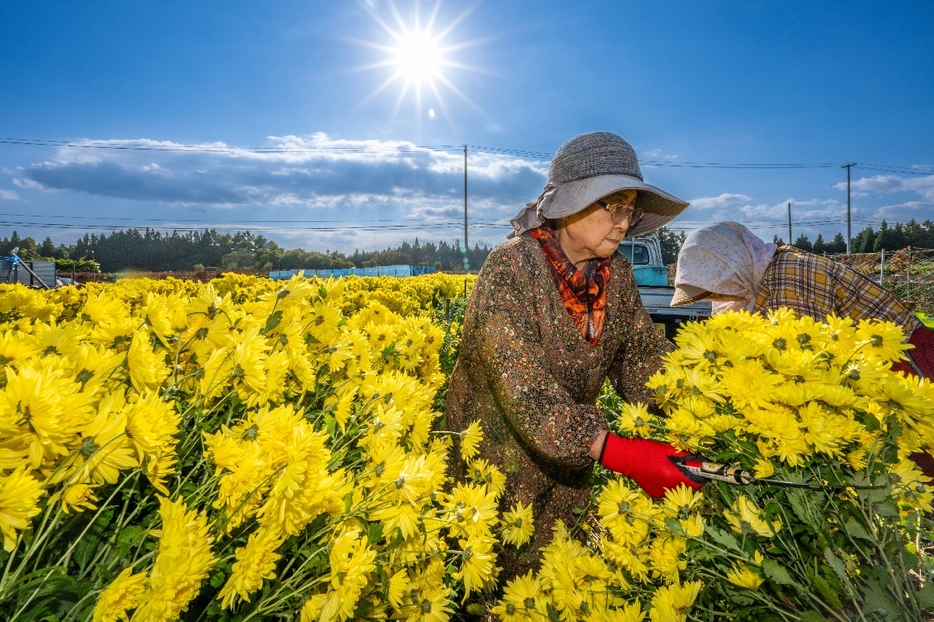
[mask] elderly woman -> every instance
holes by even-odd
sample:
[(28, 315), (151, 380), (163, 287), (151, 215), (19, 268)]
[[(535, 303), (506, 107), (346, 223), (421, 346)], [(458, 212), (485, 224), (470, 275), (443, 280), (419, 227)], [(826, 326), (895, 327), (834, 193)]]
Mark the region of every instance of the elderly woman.
[(746, 226), (733, 222), (720, 222), (694, 230), (686, 239), (679, 253), (675, 280), (676, 292), (671, 304), (676, 306), (703, 299), (712, 300), (714, 313), (730, 310), (743, 310), (762, 313), (781, 307), (789, 307), (800, 316), (808, 316), (821, 321), (831, 314), (856, 320), (873, 318), (890, 321), (901, 327), (907, 340), (914, 348), (908, 352), (908, 359), (896, 365), (895, 369), (927, 377), (934, 377), (934, 333), (927, 329), (900, 300), (869, 278), (843, 264), (787, 246), (779, 248), (758, 238)]
[[(624, 439), (607, 432), (607, 421), (594, 404), (607, 377), (624, 400), (649, 403), (651, 395), (644, 385), (671, 346), (656, 329), (641, 303), (630, 265), (616, 249), (624, 236), (645, 234), (669, 222), (688, 205), (644, 181), (635, 152), (627, 142), (612, 133), (598, 132), (577, 136), (561, 147), (552, 161), (545, 192), (512, 220), (515, 229), (509, 240), (492, 251), (481, 270), (467, 308), (459, 358), (450, 380), (446, 414), (450, 429), (460, 432), (479, 419), (485, 432), (479, 456), (498, 466), (507, 476), (502, 508), (521, 502), (532, 506), (536, 523), (534, 539), (521, 555), (501, 559), (505, 579), (535, 566), (539, 548), (550, 540), (553, 525), (559, 518), (572, 528), (589, 501), (594, 460), (633, 479), (654, 497), (679, 484), (700, 487), (668, 460), (671, 455), (683, 455), (667, 444), (644, 439)], [(453, 466), (455, 478), (461, 478), (467, 466), (457, 457)]]

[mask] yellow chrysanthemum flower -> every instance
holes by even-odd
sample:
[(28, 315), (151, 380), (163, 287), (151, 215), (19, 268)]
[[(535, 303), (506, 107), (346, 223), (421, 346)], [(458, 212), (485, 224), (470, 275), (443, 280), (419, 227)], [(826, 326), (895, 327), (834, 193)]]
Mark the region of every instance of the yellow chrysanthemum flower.
[(5, 366), (13, 366), (23, 362), (39, 353), (39, 349), (36, 344), (26, 340), (21, 333), (10, 331), (0, 331), (0, 365)]
[(664, 538), (657, 538), (651, 542), (649, 564), (653, 576), (659, 577), (670, 584), (679, 581), (680, 571), (687, 569), (687, 560), (683, 559), (687, 546), (686, 538), (675, 536)]
[(502, 524), (502, 536), (504, 541), (517, 547), (520, 547), (530, 540), (534, 532), (534, 523), (531, 505), (525, 505), (518, 501), (517, 504), (513, 506), (503, 515)]
[(730, 509), (724, 509), (723, 514), (736, 533), (750, 532), (762, 537), (771, 538), (782, 528), (782, 522), (778, 519), (768, 520), (764, 518), (762, 512), (750, 498), (744, 495), (740, 495)]
[(668, 517), (682, 517), (696, 509), (704, 499), (704, 495), (702, 491), (696, 491), (683, 484), (679, 485), (666, 491), (662, 504), (662, 513)]
[(479, 486), (460, 483), (446, 497), (444, 506), (449, 514), (454, 531), (468, 536), (474, 533), (490, 533), (492, 526), (498, 521), (497, 510), (497, 498), (495, 494), (487, 490), (486, 486)]
[(409, 587), (409, 580), (407, 570), (399, 570), (390, 577), (386, 592), (387, 597), (394, 608), (398, 610), (403, 606), (403, 599)]
[(467, 479), (472, 482), (479, 485), (486, 485), (489, 491), (498, 496), (502, 494), (505, 489), (506, 477), (496, 466), (483, 459), (475, 459), (468, 464), (467, 471)]
[(126, 568), (104, 589), (98, 597), (93, 614), (93, 622), (115, 622), (128, 620), (127, 611), (134, 609), (139, 605), (139, 597), (145, 590), (147, 577), (144, 573), (132, 574), (132, 568)]
[(275, 564), (281, 556), (276, 550), (282, 541), (272, 531), (261, 528), (250, 535), (246, 545), (238, 548), (235, 553), (237, 561), (232, 565), (232, 571), (226, 583), (218, 594), (222, 608), (230, 608), (238, 596), (249, 603), (251, 594), (260, 588), (265, 579), (271, 579), (275, 577)]
[[(733, 564), (731, 571), (727, 575), (727, 580), (737, 586), (749, 590), (756, 590), (765, 581), (760, 573), (743, 563), (738, 562)], [(760, 566), (764, 559), (759, 551), (755, 551), (754, 556), (755, 564)]]
[(133, 333), (132, 340), (127, 355), (127, 364), (132, 385), (136, 391), (142, 393), (148, 390), (154, 390), (158, 388), (170, 373), (169, 367), (165, 365), (164, 356), (153, 351), (148, 331), (138, 330)]
[(617, 424), (620, 430), (629, 435), (637, 437), (647, 437), (652, 431), (650, 425), (653, 418), (649, 415), (647, 405), (640, 403), (635, 403), (625, 402), (617, 420)]
[(408, 622), (449, 622), (451, 610), (449, 598), (450, 590), (439, 582), (414, 590), (405, 606), (401, 609), (400, 614)]
[(202, 583), (217, 561), (212, 551), (213, 538), (210, 534), (206, 516), (196, 510), (189, 511), (183, 500), (173, 502), (162, 496), (159, 513), (162, 519), (162, 529), (155, 533), (159, 533), (159, 544), (154, 564), (149, 573), (146, 590), (139, 596), (139, 607), (134, 615), (135, 619), (170, 622), (176, 620), (200, 590)]
[(59, 497), (62, 505), (62, 510), (67, 514), (74, 510), (80, 512), (86, 509), (94, 510), (98, 508), (93, 503), (99, 499), (94, 494), (94, 486), (88, 484), (80, 483), (67, 486), (61, 492)]
[(496, 554), (493, 550), (494, 539), (487, 534), (472, 533), (467, 539), (458, 540), (461, 550), (462, 561), (460, 569), (452, 575), (455, 579), (463, 580), (465, 596), (491, 586), (494, 578)]
[(0, 476), (0, 527), (4, 540), (4, 549), (9, 552), (13, 550), (16, 544), (17, 536), (17, 530), (23, 530), (30, 527), (30, 519), (41, 512), (37, 502), (43, 493), (42, 484), (31, 475), (25, 467), (20, 467), (5, 477)]
[(75, 355), (78, 348), (85, 338), (85, 332), (81, 326), (75, 323), (66, 323), (58, 324), (54, 318), (47, 323), (41, 322), (35, 325), (32, 332), (25, 338), (26, 342), (43, 356), (51, 354), (56, 354), (62, 356), (71, 357)]
[(757, 459), (754, 469), (754, 476), (758, 478), (767, 478), (772, 476), (775, 472), (774, 465), (768, 460), (764, 458)]
[(771, 404), (779, 393), (779, 389), (783, 381), (779, 375), (768, 372), (759, 360), (749, 360), (723, 370), (720, 379), (723, 391), (729, 395), (734, 408), (742, 412), (749, 408), (762, 408)]
[(334, 593), (339, 604), (337, 611), (338, 619), (345, 620), (352, 616), (363, 590), (370, 581), (370, 575), (376, 568), (375, 563), (376, 551), (370, 547), (366, 536), (360, 537), (360, 531), (354, 527), (338, 534), (333, 543), (329, 554), (330, 568), (330, 580), (329, 593)]
[(509, 581), (504, 589), (502, 597), (492, 611), (504, 622), (524, 622), (547, 618), (546, 599), (541, 580), (530, 571), (525, 574)]
[(468, 427), (462, 434), (460, 442), (461, 444), (460, 452), (461, 458), (465, 461), (469, 461), (475, 457), (479, 450), (479, 446), (483, 439), (483, 432), (479, 420), (471, 423)]
[[(15, 453), (16, 458), (28, 460), (31, 468), (39, 468), (45, 459), (68, 455), (77, 442), (77, 432), (90, 420), (92, 413), (91, 396), (79, 392), (81, 386), (64, 376), (62, 370), (39, 362), (21, 366), (19, 371), (10, 366), (6, 368), (6, 386), (0, 389), (0, 430), (5, 432), (5, 448)], [(17, 462), (8, 468), (18, 466)]]
[(887, 362), (893, 362), (905, 359), (904, 351), (908, 348), (905, 334), (901, 328), (893, 323), (871, 319), (869, 320), (860, 320), (857, 326), (855, 337), (860, 343), (860, 354), (878, 357)]
[(653, 622), (684, 622), (700, 591), (701, 587), (701, 582), (690, 582), (680, 585), (663, 586), (655, 590), (652, 600), (652, 607), (649, 613), (649, 619)]
[(648, 538), (653, 521), (660, 511), (659, 507), (654, 504), (642, 492), (628, 488), (620, 479), (614, 479), (607, 483), (598, 497), (598, 513), (602, 523), (609, 531), (617, 543), (637, 547)]

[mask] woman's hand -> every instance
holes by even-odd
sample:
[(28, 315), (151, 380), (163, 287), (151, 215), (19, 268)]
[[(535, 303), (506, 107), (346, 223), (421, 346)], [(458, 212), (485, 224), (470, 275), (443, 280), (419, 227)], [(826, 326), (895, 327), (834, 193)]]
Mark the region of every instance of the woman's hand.
[(590, 455), (601, 464), (611, 470), (622, 474), (632, 479), (649, 495), (654, 498), (662, 498), (667, 490), (682, 484), (694, 489), (700, 489), (704, 480), (695, 480), (672, 462), (670, 458), (689, 454), (676, 449), (670, 444), (648, 439), (631, 439), (623, 438), (611, 433), (601, 432), (591, 446)]
[(608, 433), (607, 431), (601, 431), (595, 439), (592, 444), (589, 451), (589, 456), (595, 461), (599, 462), (601, 453), (602, 453), (606, 437)]

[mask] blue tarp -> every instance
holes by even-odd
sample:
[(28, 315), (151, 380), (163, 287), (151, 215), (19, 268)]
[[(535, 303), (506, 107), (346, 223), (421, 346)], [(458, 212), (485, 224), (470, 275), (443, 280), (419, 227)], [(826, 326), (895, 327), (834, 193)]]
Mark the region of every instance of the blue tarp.
[(437, 272), (434, 266), (395, 265), (366, 268), (320, 269), (299, 269), (271, 271), (268, 276), (274, 280), (285, 280), (303, 272), (306, 277), (317, 276), (325, 278), (331, 277), (356, 276), (382, 276), (405, 277)]

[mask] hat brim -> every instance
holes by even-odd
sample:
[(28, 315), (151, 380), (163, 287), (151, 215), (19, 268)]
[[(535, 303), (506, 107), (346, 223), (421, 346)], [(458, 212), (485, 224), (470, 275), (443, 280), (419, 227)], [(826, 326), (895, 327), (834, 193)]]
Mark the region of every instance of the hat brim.
[(599, 199), (618, 191), (632, 189), (638, 191), (636, 205), (644, 210), (644, 217), (635, 227), (627, 232), (627, 236), (634, 237), (647, 234), (665, 225), (676, 217), (688, 207), (689, 203), (681, 200), (656, 187), (642, 181), (637, 178), (624, 175), (601, 175), (562, 184), (555, 191), (541, 206), (543, 215), (549, 219), (564, 218), (580, 212)]
[(694, 286), (686, 285), (677, 285), (675, 288), (675, 293), (669, 305), (674, 307), (688, 304), (702, 300), (711, 295), (709, 291)]

